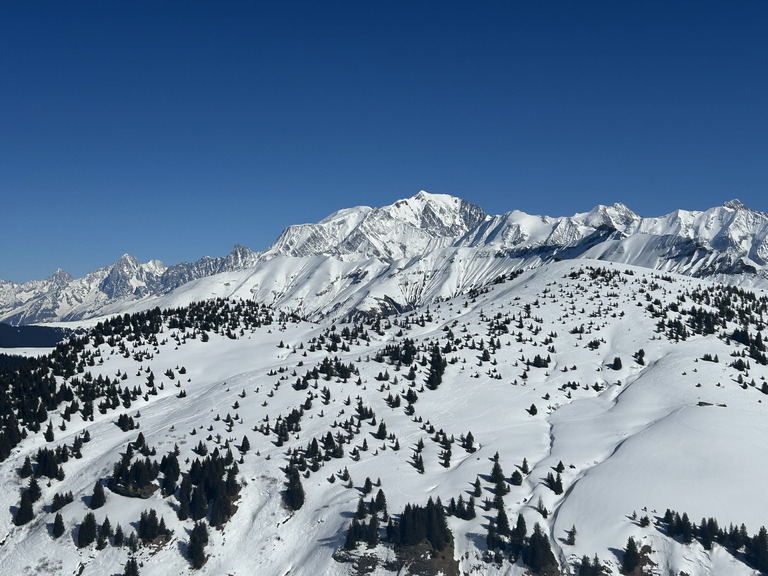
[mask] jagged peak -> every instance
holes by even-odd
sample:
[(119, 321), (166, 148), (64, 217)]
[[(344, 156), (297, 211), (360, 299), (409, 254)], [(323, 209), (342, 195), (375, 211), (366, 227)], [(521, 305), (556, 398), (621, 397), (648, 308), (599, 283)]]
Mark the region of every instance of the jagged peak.
[(739, 210), (746, 209), (746, 206), (739, 200), (734, 198), (724, 203), (723, 206), (730, 209), (735, 210)]

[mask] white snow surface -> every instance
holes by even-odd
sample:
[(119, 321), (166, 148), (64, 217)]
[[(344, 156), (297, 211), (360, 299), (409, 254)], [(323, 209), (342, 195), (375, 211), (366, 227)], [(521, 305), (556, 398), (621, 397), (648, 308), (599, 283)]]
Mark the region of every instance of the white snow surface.
[[(0, 515), (0, 571), (4, 574), (121, 574), (127, 549), (76, 549), (71, 532), (87, 512), (86, 501), (96, 480), (106, 478), (138, 430), (125, 433), (114, 425), (119, 412), (136, 415), (148, 444), (157, 448), (158, 459), (178, 444), (182, 463), (196, 443), (218, 433), (237, 444), (247, 434), (252, 447), (240, 467), (241, 492), (237, 512), (222, 530), (210, 530), (209, 558), (203, 569), (193, 572), (183, 555), (192, 521), (177, 521), (174, 498), (131, 499), (107, 492), (107, 504), (95, 513), (130, 532), (144, 509), (155, 508), (174, 532), (170, 543), (157, 549), (141, 548), (142, 576), (177, 574), (350, 575), (351, 565), (336, 562), (331, 555), (341, 547), (365, 478), (380, 479), (391, 515), (401, 511), (406, 503), (424, 504), (428, 498), (468, 497), (475, 479), (489, 474), (496, 451), (507, 478), (526, 458), (532, 469), (521, 485), (503, 498), (511, 524), (522, 513), (530, 530), (536, 521), (549, 533), (562, 570), (573, 570), (582, 555), (597, 555), (617, 573), (628, 536), (652, 547), (656, 574), (755, 574), (717, 545), (713, 551), (671, 540), (653, 523), (668, 507), (688, 514), (694, 522), (713, 515), (722, 525), (746, 523), (751, 535), (767, 521), (768, 502), (760, 480), (766, 475), (768, 419), (760, 388), (768, 369), (754, 362), (747, 376), (759, 384), (743, 390), (727, 360), (735, 347), (714, 336), (697, 336), (675, 343), (658, 334), (645, 295), (667, 302), (709, 281), (674, 275), (666, 278), (646, 269), (589, 260), (549, 263), (473, 295), (459, 294), (466, 282), (502, 272), (501, 259), (482, 258), (460, 251), (438, 251), (414, 263), (348, 262), (336, 259), (295, 258), (293, 266), (274, 265), (202, 279), (157, 302), (172, 307), (203, 297), (251, 298), (311, 313), (318, 302), (375, 299), (378, 293), (358, 293), (349, 276), (361, 271), (386, 278), (405, 295), (414, 291), (443, 300), (390, 319), (393, 326), (344, 352), (307, 351), (310, 339), (330, 328), (332, 320), (279, 324), (243, 332), (236, 340), (212, 333), (210, 342), (189, 339), (176, 346), (177, 330), (165, 330), (151, 360), (139, 363), (116, 353), (107, 343), (98, 347), (103, 362), (87, 369), (95, 376), (128, 373), (124, 386), (143, 385), (148, 367), (165, 386), (159, 395), (85, 422), (76, 414), (61, 432), (62, 417), (54, 414), (55, 443), (68, 442), (87, 428), (93, 439), (83, 448), (83, 458), (64, 463), (65, 480), (45, 486), (32, 523), (16, 528), (9, 514)], [(443, 346), (448, 330), (463, 341), (488, 344), (488, 318), (514, 318), (491, 362), (481, 362), (479, 349), (464, 348), (444, 355), (449, 362), (440, 388), (420, 392), (415, 415), (456, 438), (471, 431), (480, 450), (470, 455), (455, 444), (449, 469), (438, 464), (439, 447), (413, 418), (385, 404), (386, 395), (406, 391), (405, 370), (371, 360), (378, 349), (408, 336), (419, 345), (438, 338)], [(399, 452), (371, 435), (377, 429), (364, 421), (354, 447), (366, 439), (370, 447), (356, 463), (346, 454), (302, 480), (306, 495), (305, 507), (292, 514), (283, 505), (285, 449), (303, 446), (352, 414), (358, 396), (401, 442)], [(301, 421), (302, 431), (281, 448), (252, 428), (303, 403), (308, 391), (294, 391), (290, 384), (329, 355), (356, 364), (362, 383), (319, 380), (333, 394), (327, 407), (316, 399)], [(526, 569), (506, 562), (500, 567), (482, 562), (488, 521), (496, 511), (484, 512), (482, 500), (493, 497), (485, 480), (475, 521), (450, 520), (462, 573), (523, 575)], [(0, 467), (0, 508), (7, 511), (18, 505), (21, 462), (45, 444), (42, 434), (29, 436)], [(67, 532), (56, 541), (48, 533), (54, 515), (44, 510), (54, 493), (72, 490), (76, 500), (62, 509)], [(606, 284), (568, 276), (589, 266), (621, 271), (619, 280)], [(543, 478), (562, 460), (565, 494), (556, 497)], [(424, 439), (425, 474), (419, 474), (410, 462), (417, 440)], [(553, 358), (549, 368), (524, 370), (522, 359), (538, 354)], [(184, 366), (188, 373), (179, 379), (188, 397), (177, 399), (178, 388), (163, 373)], [(229, 413), (243, 419), (229, 435), (215, 418)], [(424, 314), (433, 318), (396, 335), (406, 315), (415, 321)], [(327, 479), (347, 467), (355, 488)], [(564, 544), (565, 532), (574, 524), (579, 531), (575, 547)], [(450, 273), (437, 280), (428, 274), (440, 261)], [(533, 508), (539, 496), (551, 513), (546, 520)], [(650, 516), (652, 525), (642, 529), (631, 515)], [(646, 364), (634, 363), (632, 355), (643, 348)], [(541, 341), (554, 332), (554, 353)], [(720, 363), (702, 362), (703, 354), (719, 355)], [(380, 383), (374, 377), (387, 369), (390, 382)], [(568, 395), (563, 385), (572, 380), (580, 385)], [(415, 386), (420, 387), (427, 368), (420, 367)], [(602, 341), (595, 351), (585, 346), (593, 338)], [(623, 359), (621, 370), (610, 368), (615, 357)], [(411, 276), (396, 275), (394, 266), (402, 266)], [(569, 332), (581, 325), (587, 330), (583, 336)], [(526, 412), (531, 403), (539, 407), (537, 416)], [(534, 231), (540, 221), (533, 219), (525, 227)], [(542, 328), (533, 337), (529, 326)], [(349, 281), (328, 283), (330, 277)], [(527, 341), (515, 341), (519, 331)]]

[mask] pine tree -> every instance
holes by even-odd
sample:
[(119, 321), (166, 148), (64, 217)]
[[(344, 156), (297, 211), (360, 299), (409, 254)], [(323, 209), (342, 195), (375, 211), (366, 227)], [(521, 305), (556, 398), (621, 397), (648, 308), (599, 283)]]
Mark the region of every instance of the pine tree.
[(498, 535), (502, 536), (506, 536), (510, 535), (510, 528), (508, 518), (503, 505), (499, 507), (496, 521), (497, 531)]
[(379, 525), (378, 520), (376, 514), (372, 515), (366, 530), (366, 542), (369, 548), (375, 547), (379, 542)]
[(103, 506), (106, 502), (106, 498), (104, 490), (102, 485), (100, 481), (97, 481), (94, 486), (92, 495), (90, 501), (90, 508), (94, 510), (99, 508)]
[(535, 572), (540, 572), (545, 568), (557, 565), (556, 561), (552, 552), (549, 539), (544, 533), (540, 525), (536, 523), (528, 544), (524, 551), (523, 557), (526, 564)]
[(640, 563), (640, 554), (636, 543), (633, 537), (629, 537), (627, 543), (622, 564), (622, 573), (628, 574), (634, 571)]
[(106, 547), (112, 534), (112, 530), (110, 522), (107, 516), (98, 531), (97, 549), (100, 550)]
[(79, 527), (78, 531), (77, 544), (78, 548), (82, 548), (91, 544), (96, 539), (97, 533), (97, 523), (95, 517), (92, 512), (88, 512)]
[(510, 541), (512, 554), (518, 554), (522, 548), (527, 534), (527, 527), (523, 515), (519, 514), (517, 518), (516, 525), (512, 531)]
[(25, 490), (21, 495), (21, 501), (15, 517), (14, 518), (14, 524), (18, 526), (24, 525), (33, 519), (34, 515), (31, 496), (30, 498), (29, 490)]
[(574, 524), (571, 529), (567, 531), (567, 535), (566, 544), (572, 546), (576, 544), (576, 538), (577, 532)]
[(119, 547), (123, 546), (125, 537), (124, 538), (124, 533), (122, 528), (120, 524), (118, 524), (115, 529), (114, 535), (113, 542), (114, 547)]
[(187, 550), (188, 557), (193, 568), (198, 569), (202, 567), (206, 560), (204, 548), (208, 541), (208, 534), (206, 526), (202, 521), (195, 524), (195, 525), (190, 535), (190, 538)]
[(367, 508), (364, 501), (362, 497), (361, 497), (358, 502), (357, 508), (354, 517), (359, 520), (366, 518), (367, 514)]
[(470, 496), (466, 508), (465, 518), (468, 520), (474, 519), (476, 517), (475, 504), (474, 496)]
[(189, 508), (190, 516), (193, 520), (197, 521), (205, 518), (207, 513), (208, 504), (204, 488), (201, 484), (193, 489)]
[(52, 534), (54, 538), (58, 538), (64, 533), (65, 529), (61, 513), (57, 513), (54, 522), (52, 530)]
[(36, 502), (42, 496), (42, 492), (40, 487), (35, 477), (31, 477), (29, 481), (27, 491), (29, 495), (31, 502)]
[(305, 495), (303, 487), (301, 483), (299, 471), (294, 467), (290, 467), (288, 473), (287, 488), (285, 494), (285, 502), (289, 509), (294, 510), (298, 510), (304, 505)]
[(34, 472), (29, 456), (27, 456), (24, 461), (22, 468), (20, 470), (19, 474), (21, 478), (27, 478), (31, 476)]
[(133, 558), (129, 558), (126, 563), (124, 569), (124, 576), (139, 576), (139, 569), (137, 561)]
[(244, 453), (249, 451), (251, 447), (248, 439), (247, 436), (244, 436), (242, 441), (241, 444), (240, 450)]

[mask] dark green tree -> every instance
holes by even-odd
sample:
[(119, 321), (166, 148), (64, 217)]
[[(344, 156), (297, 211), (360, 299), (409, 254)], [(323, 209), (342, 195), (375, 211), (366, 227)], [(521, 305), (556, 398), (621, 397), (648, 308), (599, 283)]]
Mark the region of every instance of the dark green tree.
[(543, 531), (540, 525), (536, 523), (528, 543), (523, 552), (523, 561), (530, 567), (533, 572), (542, 572), (543, 568), (556, 567), (557, 563), (551, 550), (551, 546), (548, 538)]
[(89, 505), (90, 508), (95, 510), (103, 506), (106, 502), (106, 498), (104, 490), (102, 485), (100, 481), (96, 481), (93, 490)]
[(627, 543), (624, 553), (624, 556), (622, 564), (622, 573), (628, 574), (634, 571), (640, 563), (640, 554), (636, 543), (633, 537), (629, 537)]
[(29, 494), (29, 490), (25, 490), (21, 495), (21, 501), (14, 519), (14, 524), (18, 526), (24, 525), (33, 519), (34, 515), (32, 503), (32, 500)]
[(139, 569), (137, 561), (131, 557), (127, 561), (124, 567), (124, 576), (139, 576)]
[(303, 487), (301, 483), (299, 471), (295, 467), (291, 466), (288, 471), (287, 488), (285, 492), (285, 502), (289, 509), (294, 510), (298, 510), (304, 505), (305, 495)]
[(206, 558), (204, 549), (208, 541), (208, 533), (205, 523), (201, 522), (197, 522), (191, 532), (187, 552), (189, 561), (194, 569), (199, 569), (204, 565)]
[(97, 532), (98, 526), (94, 514), (88, 511), (78, 529), (77, 544), (78, 548), (83, 548), (93, 543), (97, 536)]
[(55, 517), (52, 529), (52, 534), (54, 538), (58, 538), (64, 533), (65, 529), (61, 513), (57, 513)]
[(29, 481), (27, 491), (29, 493), (29, 497), (32, 502), (36, 502), (42, 496), (42, 492), (40, 487), (35, 477), (31, 477)]

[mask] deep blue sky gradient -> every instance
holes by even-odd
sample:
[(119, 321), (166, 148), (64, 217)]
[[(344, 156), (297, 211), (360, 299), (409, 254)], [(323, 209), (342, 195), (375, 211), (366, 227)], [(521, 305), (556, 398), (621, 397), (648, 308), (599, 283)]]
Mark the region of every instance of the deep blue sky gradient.
[(460, 196), (495, 214), (515, 209), (557, 216), (586, 211), (600, 203), (623, 202), (643, 216), (656, 216), (678, 209), (702, 210), (736, 197), (752, 208), (768, 212), (768, 2), (653, 1), (589, 2), (533, 0), (528, 2), (43, 2), (4, 2), (0, 11), (0, 278), (18, 282), (46, 277), (61, 267), (76, 276), (109, 264), (127, 251), (143, 261), (158, 257), (168, 265), (226, 253), (237, 243), (264, 250), (288, 224), (315, 221), (338, 209), (358, 205), (381, 206), (423, 190)]

